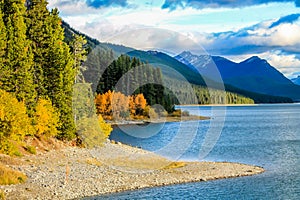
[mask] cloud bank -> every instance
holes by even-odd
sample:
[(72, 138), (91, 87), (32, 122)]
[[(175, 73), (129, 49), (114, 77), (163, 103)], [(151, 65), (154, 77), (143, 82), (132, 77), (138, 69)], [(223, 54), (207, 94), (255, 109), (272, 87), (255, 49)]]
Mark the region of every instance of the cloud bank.
[(98, 8), (105, 7), (116, 6), (120, 6), (124, 7), (128, 5), (127, 0), (86, 0), (86, 4), (90, 7)]
[(265, 21), (252, 26), (241, 29), (237, 31), (233, 31), (216, 33), (208, 34), (205, 39), (211, 41), (210, 43), (204, 44), (206, 49), (213, 54), (224, 55), (235, 55), (255, 53), (261, 53), (272, 50), (272, 51), (277, 50), (291, 54), (300, 54), (300, 14), (299, 13), (281, 17), (280, 19), (274, 20)]
[(192, 7), (196, 9), (211, 8), (239, 8), (249, 6), (259, 5), (263, 4), (274, 3), (279, 3), (294, 2), (296, 7), (300, 7), (300, 0), (165, 0), (164, 4), (162, 5), (162, 9), (165, 9), (174, 10), (178, 8), (183, 8)]
[(55, 2), (55, 5), (59, 7), (68, 6), (79, 4), (84, 4), (89, 7), (96, 8), (96, 9), (101, 8), (107, 7), (116, 6), (126, 7), (128, 4), (127, 0), (60, 0), (62, 1), (56, 0), (51, 0)]

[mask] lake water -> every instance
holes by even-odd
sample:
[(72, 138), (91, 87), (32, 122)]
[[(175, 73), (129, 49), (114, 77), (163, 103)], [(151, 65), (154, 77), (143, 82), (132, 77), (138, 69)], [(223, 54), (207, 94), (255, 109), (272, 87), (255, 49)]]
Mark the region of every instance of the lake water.
[[(111, 135), (111, 139), (125, 143), (155, 152), (176, 160), (200, 160), (237, 162), (261, 166), (267, 169), (265, 173), (249, 177), (244, 177), (195, 183), (183, 184), (139, 190), (98, 197), (98, 199), (300, 199), (300, 104), (278, 104), (276, 105), (238, 106), (230, 107), (200, 107), (200, 114), (213, 117), (211, 119), (199, 122), (189, 122), (157, 124), (153, 126), (143, 127), (146, 131), (141, 131), (139, 126), (127, 126), (123, 131), (116, 127)], [(199, 114), (199, 107), (190, 107), (186, 106), (182, 108), (194, 114)]]

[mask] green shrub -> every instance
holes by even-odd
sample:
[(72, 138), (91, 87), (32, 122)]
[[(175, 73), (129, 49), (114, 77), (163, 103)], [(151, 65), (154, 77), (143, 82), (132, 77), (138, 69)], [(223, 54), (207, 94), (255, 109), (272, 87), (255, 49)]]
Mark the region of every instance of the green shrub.
[(32, 154), (36, 154), (36, 148), (33, 146), (28, 145), (28, 146), (25, 147), (25, 150), (30, 153)]
[(0, 190), (0, 200), (5, 200), (5, 195), (4, 191)]
[(111, 125), (106, 123), (103, 119), (101, 115), (97, 116), (96, 115), (93, 117), (87, 118), (83, 118), (78, 121), (76, 129), (79, 136), (85, 146), (88, 147), (92, 148), (92, 147), (101, 145), (109, 136), (112, 130), (112, 129)]

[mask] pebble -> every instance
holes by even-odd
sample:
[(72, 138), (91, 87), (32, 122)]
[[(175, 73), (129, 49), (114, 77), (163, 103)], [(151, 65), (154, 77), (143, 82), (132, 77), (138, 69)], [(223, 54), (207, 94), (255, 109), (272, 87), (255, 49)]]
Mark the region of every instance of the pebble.
[[(86, 149), (70, 147), (57, 151), (50, 151), (45, 154), (28, 156), (25, 158), (33, 162), (18, 166), (21, 171), (25, 171), (28, 178), (27, 183), (11, 186), (0, 186), (0, 189), (6, 193), (7, 199), (71, 199), (110, 193), (156, 186), (161, 186), (188, 182), (203, 181), (228, 177), (235, 177), (260, 173), (264, 171), (262, 168), (233, 163), (215, 163), (211, 162), (199, 163), (191, 163), (184, 167), (173, 170), (157, 170), (146, 173), (139, 173), (139, 170), (129, 173), (125, 170), (121, 171), (122, 167), (115, 168), (104, 164), (100, 166), (96, 166), (86, 163), (87, 158), (103, 159), (100, 163), (106, 163), (104, 159), (117, 159), (121, 155), (143, 155), (147, 153), (143, 150), (127, 146), (120, 143), (113, 144), (108, 141), (103, 149)], [(68, 182), (66, 182), (66, 163), (71, 169), (68, 175)], [(215, 170), (202, 170), (205, 169), (212, 169), (211, 166)], [(155, 162), (152, 157), (150, 162)], [(45, 161), (43, 162), (37, 162), (35, 161)], [(209, 164), (210, 168), (206, 168)]]

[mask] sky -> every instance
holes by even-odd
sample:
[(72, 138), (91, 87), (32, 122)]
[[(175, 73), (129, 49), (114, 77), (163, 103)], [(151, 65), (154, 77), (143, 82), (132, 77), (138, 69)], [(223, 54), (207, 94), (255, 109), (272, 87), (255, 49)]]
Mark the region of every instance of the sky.
[(139, 0), (48, 0), (50, 9), (55, 7), (59, 9), (61, 17), (74, 28), (100, 41), (121, 44), (143, 50), (153, 49), (163, 51), (175, 56), (183, 51), (190, 51), (195, 54), (206, 54), (223, 56), (234, 61), (238, 62), (255, 55), (267, 60), (273, 66), (289, 78), (297, 77), (300, 73), (300, 0)]

